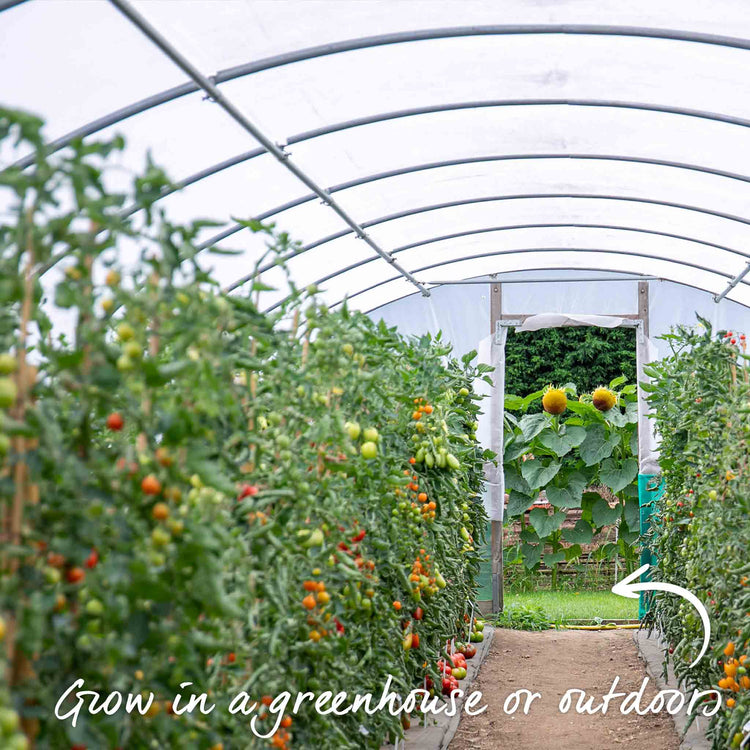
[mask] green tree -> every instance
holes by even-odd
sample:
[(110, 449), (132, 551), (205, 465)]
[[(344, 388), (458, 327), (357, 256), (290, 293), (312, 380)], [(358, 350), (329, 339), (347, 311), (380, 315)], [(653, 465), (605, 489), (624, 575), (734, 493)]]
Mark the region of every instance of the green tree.
[(540, 390), (550, 384), (576, 383), (580, 393), (585, 393), (624, 374), (629, 382), (636, 381), (635, 331), (631, 328), (566, 327), (545, 329), (534, 332), (521, 332), (509, 331), (506, 347), (506, 393), (522, 395)]

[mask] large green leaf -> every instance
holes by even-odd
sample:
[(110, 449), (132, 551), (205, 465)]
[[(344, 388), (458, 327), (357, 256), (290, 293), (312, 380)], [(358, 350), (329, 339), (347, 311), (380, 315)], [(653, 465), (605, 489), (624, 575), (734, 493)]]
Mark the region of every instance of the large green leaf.
[(544, 429), (537, 438), (539, 443), (550, 450), (559, 457), (563, 457), (574, 447), (561, 436), (551, 429)]
[(519, 537), (521, 541), (530, 544), (538, 544), (542, 542), (532, 527), (526, 527), (520, 532)]
[(539, 459), (531, 459), (526, 461), (522, 464), (521, 471), (523, 477), (531, 488), (541, 488), (545, 486), (555, 477), (562, 467), (561, 463), (553, 460), (543, 461)]
[(513, 488), (508, 491), (509, 497), (508, 503), (506, 507), (505, 514), (508, 517), (515, 517), (526, 511), (534, 501), (534, 498), (519, 492)]
[(621, 411), (620, 407), (616, 405), (604, 414), (606, 421), (618, 428), (624, 427), (628, 422), (627, 416)]
[(581, 503), (582, 513), (582, 518), (593, 523), (593, 508), (596, 502), (600, 499), (600, 494), (593, 492), (584, 492)]
[(575, 508), (580, 507), (580, 497), (576, 497), (569, 488), (561, 488), (550, 485), (545, 490), (547, 498), (551, 505), (557, 508)]
[(625, 501), (624, 513), (623, 514), (624, 520), (629, 530), (640, 533), (640, 506), (637, 498), (627, 498)]
[(576, 559), (580, 557), (583, 551), (580, 544), (574, 544), (564, 550), (565, 558), (566, 561), (569, 562)]
[(612, 508), (605, 499), (600, 497), (594, 504), (592, 511), (593, 521), (596, 527), (601, 527), (611, 525), (617, 522), (621, 516), (622, 508), (619, 503)]
[(546, 509), (540, 508), (533, 508), (529, 514), (529, 521), (542, 540), (561, 527), (566, 517), (566, 513), (560, 511), (549, 514)]
[(524, 454), (528, 452), (529, 448), (528, 444), (524, 441), (519, 439), (515, 440), (509, 442), (504, 451), (504, 462), (510, 462), (515, 460)]
[(545, 564), (549, 567), (566, 560), (566, 553), (563, 551), (544, 553), (543, 558)]
[(563, 530), (562, 535), (564, 540), (574, 544), (590, 544), (593, 538), (593, 530), (590, 524), (586, 521), (582, 519), (579, 519), (573, 528), (567, 528)]
[(534, 493), (524, 478), (520, 474), (515, 466), (506, 464), (504, 467), (504, 475), (506, 491), (511, 490), (511, 489), (531, 497)]
[(574, 447), (578, 447), (584, 440), (587, 434), (585, 427), (578, 425), (567, 424), (563, 426), (565, 440)]
[(619, 492), (634, 481), (638, 472), (638, 461), (634, 458), (628, 458), (623, 461), (619, 461), (612, 458), (608, 458), (602, 462), (599, 472), (600, 480), (615, 493)]
[(588, 428), (586, 437), (579, 447), (580, 455), (586, 465), (590, 466), (610, 457), (613, 451), (619, 444), (621, 437), (618, 432), (608, 433), (606, 429), (601, 425), (594, 425)]
[(521, 547), (521, 553), (523, 557), (523, 565), (528, 569), (535, 567), (540, 562), (543, 545), (539, 544), (535, 545), (523, 544)]
[(559, 508), (577, 508), (581, 506), (582, 493), (588, 482), (585, 476), (579, 472), (574, 472), (564, 478), (564, 481), (560, 482), (561, 474), (556, 479), (557, 483), (564, 485), (560, 487), (552, 485), (548, 485), (545, 489), (547, 498), (552, 505)]
[(534, 414), (523, 416), (519, 423), (524, 440), (529, 442), (548, 426), (549, 420), (545, 412)]

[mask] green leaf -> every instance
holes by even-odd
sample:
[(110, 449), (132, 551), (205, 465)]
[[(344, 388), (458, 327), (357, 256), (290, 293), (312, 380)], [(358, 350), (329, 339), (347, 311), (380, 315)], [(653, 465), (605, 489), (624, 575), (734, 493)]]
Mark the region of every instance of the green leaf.
[(530, 527), (526, 527), (520, 532), (519, 537), (522, 541), (528, 544), (539, 544), (541, 540), (534, 530), (534, 529)]
[(511, 517), (517, 516), (526, 511), (534, 501), (533, 498), (519, 492), (514, 489), (510, 489), (508, 503), (505, 510), (505, 515)]
[(557, 551), (559, 552), (545, 553), (543, 556), (544, 563), (549, 567), (551, 567), (558, 563), (566, 561), (566, 555), (565, 551)]
[(619, 463), (616, 459), (608, 458), (602, 462), (599, 471), (599, 479), (616, 494), (634, 481), (638, 473), (638, 461), (634, 458), (629, 458)]
[(566, 517), (566, 513), (562, 512), (555, 512), (549, 515), (546, 509), (540, 508), (533, 508), (529, 514), (529, 520), (531, 524), (536, 531), (540, 539), (544, 539), (561, 527)]
[(628, 529), (636, 533), (640, 533), (640, 506), (637, 498), (626, 498), (624, 508), (623, 517)]
[(525, 441), (529, 442), (548, 426), (549, 422), (547, 415), (544, 412), (536, 414), (526, 415), (522, 417), (519, 423)]
[(586, 429), (582, 426), (574, 425), (566, 423), (563, 427), (565, 440), (573, 447), (579, 447), (586, 437), (587, 433)]
[(609, 388), (612, 390), (616, 389), (618, 386), (623, 385), (627, 380), (627, 376), (622, 375), (617, 377), (610, 381)]
[(579, 519), (573, 528), (567, 528), (562, 531), (562, 539), (573, 544), (590, 544), (593, 538), (593, 529), (589, 523), (583, 519)]
[(576, 559), (580, 557), (583, 551), (580, 544), (574, 544), (569, 547), (565, 548), (564, 552), (566, 563)]
[(542, 544), (535, 545), (523, 544), (521, 547), (521, 553), (523, 557), (523, 563), (525, 568), (530, 569), (538, 565), (541, 559), (542, 549)]
[(530, 497), (532, 497), (534, 493), (524, 478), (520, 474), (515, 466), (511, 465), (504, 465), (504, 475), (506, 491), (510, 490), (514, 490)]
[(531, 459), (524, 462), (521, 467), (521, 472), (523, 477), (531, 488), (540, 488), (546, 486), (557, 474), (563, 465), (559, 462), (551, 460), (546, 462), (539, 459)]
[(600, 497), (595, 503), (592, 510), (593, 522), (597, 528), (614, 524), (621, 516), (622, 509), (619, 503), (612, 508), (604, 498)]
[(509, 443), (504, 452), (504, 462), (510, 462), (515, 460), (529, 451), (529, 447), (525, 442), (519, 441), (514, 441)]
[(557, 508), (576, 508), (580, 507), (580, 496), (576, 498), (569, 488), (560, 488), (550, 485), (545, 490), (547, 498), (551, 505)]
[(538, 439), (539, 443), (553, 452), (559, 457), (563, 457), (572, 450), (573, 445), (564, 438), (551, 429), (545, 429), (539, 434)]
[(619, 443), (621, 438), (620, 434), (616, 432), (610, 433), (601, 425), (594, 425), (589, 428), (586, 438), (581, 444), (579, 448), (580, 455), (586, 465), (590, 466), (594, 464), (599, 463), (610, 456)]

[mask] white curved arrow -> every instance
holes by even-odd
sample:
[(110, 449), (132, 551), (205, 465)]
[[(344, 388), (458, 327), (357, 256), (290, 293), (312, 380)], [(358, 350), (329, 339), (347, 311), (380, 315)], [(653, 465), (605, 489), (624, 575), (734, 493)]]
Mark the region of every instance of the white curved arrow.
[(611, 590), (614, 594), (629, 598), (638, 598), (638, 592), (653, 590), (663, 591), (679, 595), (686, 599), (698, 610), (704, 627), (704, 638), (702, 648), (697, 658), (689, 667), (694, 667), (705, 654), (709, 646), (711, 630), (710, 620), (706, 609), (702, 602), (691, 592), (686, 589), (676, 585), (662, 582), (635, 582), (640, 576), (648, 571), (651, 565), (645, 564), (633, 573), (614, 585)]

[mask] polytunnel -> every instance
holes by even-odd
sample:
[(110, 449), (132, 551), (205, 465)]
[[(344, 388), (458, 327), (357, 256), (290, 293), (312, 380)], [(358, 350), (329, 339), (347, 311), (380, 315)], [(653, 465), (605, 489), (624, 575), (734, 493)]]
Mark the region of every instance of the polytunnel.
[[(206, 261), (225, 292), (242, 296), (260, 280), (259, 309), (272, 314), (288, 299), (287, 272), (299, 288), (315, 285), (329, 310), (356, 309), (407, 334), (441, 333), (459, 356), (473, 351), (496, 369), (491, 384), (476, 385), (489, 397), (477, 431), (482, 446), (498, 453), (498, 462), (487, 461), (483, 503), (492, 524), (492, 610), (502, 608), (502, 527), (506, 498), (503, 467), (505, 342), (509, 328), (532, 331), (561, 326), (635, 327), (639, 381), (649, 383), (644, 368), (669, 353), (661, 337), (677, 324), (695, 325), (697, 313), (716, 330), (750, 330), (750, 14), (744, 0), (635, 2), (608, 0), (411, 0), (305, 0), (0, 0), (0, 104), (42, 116), (48, 153), (122, 134), (129, 147), (110, 156), (115, 167), (104, 175), (108, 189), (119, 191), (152, 155), (175, 182), (157, 197), (157, 206), (177, 222), (210, 217), (196, 238), (198, 252), (229, 250)], [(659, 473), (659, 450), (644, 393), (638, 393), (640, 503), (649, 507), (661, 490), (648, 482)], [(254, 222), (271, 223), (298, 243), (281, 260), (263, 260), (267, 237), (248, 228)], [(35, 154), (0, 147), (0, 169), (33, 170)], [(124, 239), (114, 250), (118, 262), (137, 264), (136, 244)], [(47, 268), (43, 285), (63, 278), (68, 258)], [(74, 326), (65, 310), (53, 310), (52, 319), (67, 331)], [(133, 203), (122, 210), (138, 222), (141, 208)]]

